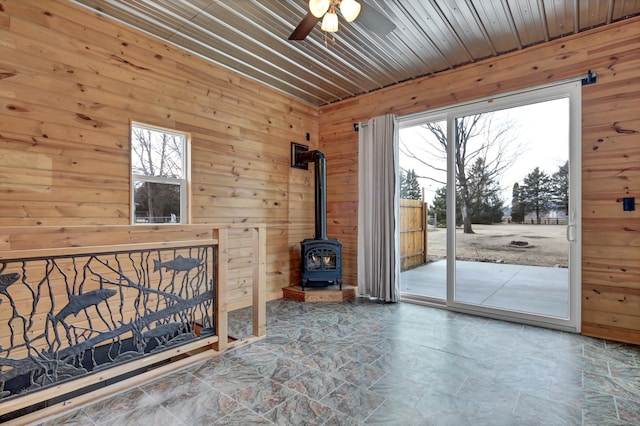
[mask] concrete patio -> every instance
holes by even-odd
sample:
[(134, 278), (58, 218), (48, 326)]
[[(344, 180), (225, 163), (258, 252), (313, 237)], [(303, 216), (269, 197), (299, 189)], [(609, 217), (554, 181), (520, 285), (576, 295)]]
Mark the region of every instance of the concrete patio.
[[(569, 306), (569, 270), (565, 268), (518, 265), (462, 261), (456, 261), (456, 301), (484, 306), (562, 318), (568, 318)], [(440, 260), (401, 273), (401, 292), (433, 298), (446, 299), (446, 260)]]

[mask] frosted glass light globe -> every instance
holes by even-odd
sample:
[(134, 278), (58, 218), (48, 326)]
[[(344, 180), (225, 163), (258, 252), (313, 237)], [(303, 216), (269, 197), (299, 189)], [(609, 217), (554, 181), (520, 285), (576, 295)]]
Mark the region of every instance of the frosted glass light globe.
[(326, 32), (338, 32), (338, 16), (333, 10), (326, 13), (322, 21), (321, 29)]
[(330, 5), (330, 0), (309, 0), (309, 10), (315, 17), (320, 18), (326, 13)]
[(347, 22), (351, 22), (356, 19), (359, 14), (361, 9), (361, 5), (355, 0), (342, 0), (339, 7), (341, 12), (343, 16)]

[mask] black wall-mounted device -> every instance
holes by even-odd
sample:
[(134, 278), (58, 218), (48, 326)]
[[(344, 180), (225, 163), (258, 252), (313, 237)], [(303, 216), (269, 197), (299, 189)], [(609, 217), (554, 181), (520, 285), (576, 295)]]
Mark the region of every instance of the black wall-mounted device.
[(635, 211), (635, 197), (626, 197), (622, 199), (623, 207), (623, 211)]

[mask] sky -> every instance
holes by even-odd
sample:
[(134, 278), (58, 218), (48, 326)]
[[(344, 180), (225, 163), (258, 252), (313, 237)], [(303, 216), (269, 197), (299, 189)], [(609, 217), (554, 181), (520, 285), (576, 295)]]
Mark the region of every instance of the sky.
[[(498, 126), (506, 120), (510, 120), (512, 124), (508, 140), (507, 150), (519, 152), (499, 181), (505, 206), (510, 206), (513, 184), (517, 182), (522, 185), (525, 176), (537, 167), (551, 176), (569, 158), (569, 99), (560, 99), (494, 112), (493, 125)], [(445, 168), (444, 160), (439, 160), (424, 151), (424, 137), (433, 138), (429, 131), (417, 128), (405, 128), (400, 130), (400, 147), (405, 144), (415, 153), (434, 167)], [(444, 182), (446, 177), (445, 173), (436, 171), (409, 157), (400, 152), (400, 167), (404, 169), (415, 169), (417, 176), (429, 176)], [(425, 192), (425, 200), (431, 204), (436, 190), (443, 185), (424, 179), (418, 179)], [(416, 132), (422, 132), (422, 137)]]

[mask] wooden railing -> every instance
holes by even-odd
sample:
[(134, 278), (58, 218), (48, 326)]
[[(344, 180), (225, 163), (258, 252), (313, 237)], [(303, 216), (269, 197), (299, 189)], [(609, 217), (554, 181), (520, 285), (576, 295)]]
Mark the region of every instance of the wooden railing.
[[(231, 347), (260, 338), (266, 334), (266, 232), (264, 224), (223, 225), (86, 226), (78, 227), (0, 228), (0, 366), (0, 420), (9, 424), (30, 422), (127, 388), (178, 368), (219, 354)], [(227, 300), (228, 230), (239, 226), (253, 235), (253, 334), (238, 341), (229, 340), (227, 328)], [(105, 383), (119, 377), (123, 379), (105, 387)]]

